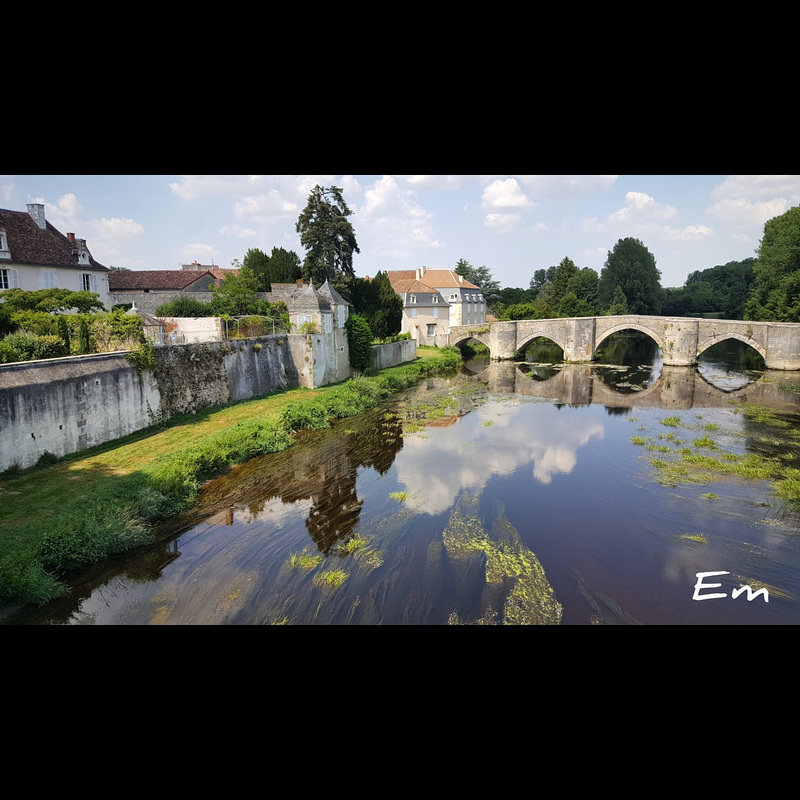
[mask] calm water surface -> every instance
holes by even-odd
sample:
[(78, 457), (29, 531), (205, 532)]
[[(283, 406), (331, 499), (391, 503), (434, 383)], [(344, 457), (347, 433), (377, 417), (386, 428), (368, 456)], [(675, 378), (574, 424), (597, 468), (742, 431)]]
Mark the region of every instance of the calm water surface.
[[(164, 526), (156, 544), (91, 570), (73, 583), (70, 598), (20, 612), (5, 624), (226, 625), (666, 624), (800, 624), (800, 513), (773, 496), (770, 482), (727, 478), (701, 483), (669, 482), (652, 460), (680, 462), (680, 450), (711, 439), (715, 453), (731, 458), (757, 452), (799, 466), (795, 394), (779, 389), (788, 376), (730, 364), (724, 356), (708, 358), (696, 369), (663, 367), (657, 353), (617, 354), (616, 363), (581, 366), (535, 361), (467, 364), (462, 375), (429, 381), (375, 411), (302, 436), (287, 452), (255, 459), (206, 484), (193, 514)], [(744, 401), (777, 409), (790, 427), (765, 426), (740, 412)], [(725, 593), (725, 598), (693, 599), (698, 573), (719, 572), (699, 594)], [(747, 590), (733, 600), (732, 591), (744, 585), (768, 590), (748, 600)]]

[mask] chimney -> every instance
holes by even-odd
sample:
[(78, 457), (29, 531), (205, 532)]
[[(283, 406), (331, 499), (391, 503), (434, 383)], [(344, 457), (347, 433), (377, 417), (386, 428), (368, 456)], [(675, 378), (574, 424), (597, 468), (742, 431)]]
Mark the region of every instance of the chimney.
[(75, 243), (75, 234), (72, 232), (68, 232), (66, 235), (69, 242), (71, 243)]
[(40, 229), (45, 230), (47, 225), (45, 215), (44, 205), (36, 203), (28, 204), (27, 205), (28, 212)]

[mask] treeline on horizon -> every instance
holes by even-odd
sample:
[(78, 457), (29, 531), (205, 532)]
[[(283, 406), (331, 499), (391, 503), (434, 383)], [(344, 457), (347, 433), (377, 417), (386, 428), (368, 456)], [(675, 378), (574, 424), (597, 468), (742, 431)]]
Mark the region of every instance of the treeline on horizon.
[(610, 252), (600, 273), (590, 268), (580, 268), (568, 257), (555, 266), (536, 270), (527, 288), (501, 288), (486, 267), (474, 267), (462, 259), (454, 270), (481, 288), (491, 313), (501, 320), (628, 314), (671, 316), (697, 316), (760, 321), (800, 322), (800, 207), (796, 207), (767, 221), (755, 256), (691, 272), (682, 287), (662, 287), (655, 257), (639, 239), (621, 238)]

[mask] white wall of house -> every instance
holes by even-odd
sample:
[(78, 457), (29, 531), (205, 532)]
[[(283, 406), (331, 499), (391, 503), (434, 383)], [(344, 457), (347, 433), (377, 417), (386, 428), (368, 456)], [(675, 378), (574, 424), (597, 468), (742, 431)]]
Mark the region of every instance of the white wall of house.
[(110, 309), (111, 305), (108, 284), (108, 272), (87, 269), (29, 265), (17, 265), (13, 267), (5, 267), (0, 264), (0, 290), (14, 288), (30, 291), (51, 288), (58, 288), (79, 291), (85, 290), (97, 293), (105, 308)]

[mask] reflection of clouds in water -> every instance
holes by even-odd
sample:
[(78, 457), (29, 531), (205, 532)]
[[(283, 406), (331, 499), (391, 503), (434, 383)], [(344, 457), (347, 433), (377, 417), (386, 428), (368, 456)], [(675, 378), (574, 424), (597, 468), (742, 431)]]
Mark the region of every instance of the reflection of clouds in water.
[(437, 514), (449, 510), (462, 487), (478, 494), (492, 476), (510, 473), (529, 463), (533, 464), (533, 477), (542, 484), (550, 484), (553, 474), (570, 474), (577, 462), (577, 450), (592, 439), (604, 437), (603, 424), (581, 409), (561, 409), (545, 404), (514, 406), (497, 401), (485, 404), (476, 412), (463, 419), (461, 430), (426, 429), (425, 434), (436, 438), (435, 447), (431, 447), (431, 441), (409, 436), (395, 462), (398, 478), (409, 498), (406, 503), (416, 511)]

